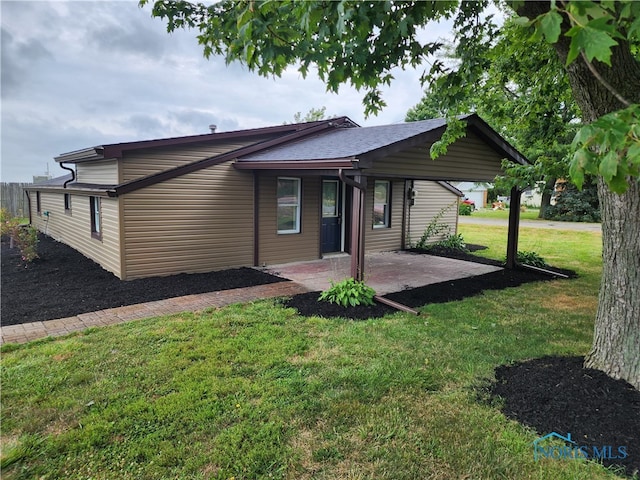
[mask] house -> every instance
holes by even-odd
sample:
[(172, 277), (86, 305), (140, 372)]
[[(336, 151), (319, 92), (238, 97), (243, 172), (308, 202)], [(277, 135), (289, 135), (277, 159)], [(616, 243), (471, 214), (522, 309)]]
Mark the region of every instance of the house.
[[(476, 115), (466, 116), (467, 135), (448, 147), (448, 153), (433, 161), (429, 157), (429, 147), (440, 138), (446, 127), (446, 120), (440, 119), (373, 127), (360, 127), (346, 117), (305, 123), (136, 142), (103, 145), (63, 154), (54, 159), (69, 175), (28, 187), (31, 223), (57, 240), (70, 245), (122, 279), (211, 271), (240, 266), (267, 265), (320, 258), (334, 252), (351, 253), (353, 275), (361, 278), (364, 252), (404, 249), (414, 240), (436, 214), (449, 205), (456, 205), (461, 194), (446, 181), (489, 181), (501, 172), (502, 158), (523, 164), (527, 160)], [(444, 217), (454, 234), (458, 208), (451, 208)]]
[(463, 193), (465, 199), (470, 200), (474, 202), (476, 208), (483, 208), (487, 206), (488, 187), (486, 183), (468, 182), (460, 182), (454, 186)]

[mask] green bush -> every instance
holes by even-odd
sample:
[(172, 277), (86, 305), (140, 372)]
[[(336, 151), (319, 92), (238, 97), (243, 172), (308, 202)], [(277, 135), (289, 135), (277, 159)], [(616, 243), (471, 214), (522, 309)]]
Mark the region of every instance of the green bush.
[(546, 262), (540, 255), (535, 252), (531, 251), (518, 251), (517, 254), (516, 259), (518, 263), (534, 266), (534, 267), (545, 268), (549, 266)]
[(352, 278), (348, 278), (338, 283), (331, 282), (331, 287), (320, 295), (318, 301), (327, 301), (331, 303), (335, 303), (344, 307), (363, 305), (374, 305), (373, 297), (375, 296), (376, 292), (362, 281), (357, 281)]
[(433, 244), (433, 246), (443, 247), (444, 248), (462, 251), (464, 252), (468, 252), (465, 241), (464, 240), (462, 234), (451, 235), (449, 234), (445, 239)]
[(546, 219), (553, 220), (579, 222), (592, 222), (596, 223), (601, 221), (601, 216), (597, 191), (597, 186), (593, 183), (586, 183), (582, 191), (578, 190), (575, 185), (567, 183), (562, 191), (557, 194), (555, 205), (550, 205), (546, 207), (545, 214)]
[(415, 248), (420, 250), (424, 250), (428, 249), (428, 245), (433, 237), (437, 236), (442, 233), (450, 231), (450, 227), (447, 223), (442, 223), (441, 220), (447, 211), (454, 206), (456, 202), (454, 202), (442, 208), (432, 219), (425, 229), (419, 241), (416, 243)]
[(37, 253), (37, 246), (38, 242), (37, 231), (33, 226), (22, 225), (19, 219), (10, 215), (6, 209), (0, 209), (0, 233), (3, 235), (8, 235), (16, 246), (21, 250), (22, 261), (30, 262), (39, 257)]
[(468, 204), (460, 203), (458, 208), (459, 212), (459, 215), (466, 216), (470, 216), (473, 210), (472, 206)]

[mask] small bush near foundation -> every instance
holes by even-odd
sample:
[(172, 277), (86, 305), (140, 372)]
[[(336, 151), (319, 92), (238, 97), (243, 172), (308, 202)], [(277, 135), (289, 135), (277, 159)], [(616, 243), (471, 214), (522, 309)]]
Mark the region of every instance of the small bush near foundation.
[(30, 262), (39, 257), (37, 253), (37, 246), (38, 240), (37, 235), (37, 231), (34, 227), (21, 224), (19, 219), (10, 215), (6, 209), (0, 210), (0, 234), (9, 236), (11, 240), (21, 251), (22, 261)]
[(549, 266), (546, 262), (540, 255), (535, 252), (531, 251), (518, 251), (516, 259), (518, 263), (534, 266), (534, 267), (545, 268)]
[(318, 301), (327, 301), (331, 303), (335, 303), (344, 307), (363, 305), (374, 305), (373, 298), (376, 294), (374, 290), (361, 281), (357, 281), (352, 278), (348, 278), (338, 283), (331, 282), (331, 287), (320, 295)]
[(449, 235), (444, 239), (432, 245), (434, 246), (441, 247), (449, 249), (462, 251), (467, 253), (468, 251), (466, 244), (463, 238), (462, 234), (457, 234), (455, 235)]
[[(531, 251), (518, 251), (516, 257), (517, 263), (521, 264), (528, 265), (540, 268), (545, 268), (549, 267), (548, 263), (540, 255), (535, 252)], [(506, 256), (504, 260), (506, 263)]]

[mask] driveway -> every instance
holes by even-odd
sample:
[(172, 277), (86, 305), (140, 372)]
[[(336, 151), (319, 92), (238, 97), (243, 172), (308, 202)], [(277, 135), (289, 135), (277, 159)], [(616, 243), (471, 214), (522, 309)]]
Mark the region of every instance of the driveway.
[[(520, 227), (553, 229), (560, 230), (583, 231), (601, 232), (601, 223), (595, 223), (571, 222), (565, 222), (545, 220), (520, 220)], [(508, 227), (508, 219), (482, 218), (472, 216), (459, 216), (458, 224), (467, 224), (486, 225), (501, 226)]]

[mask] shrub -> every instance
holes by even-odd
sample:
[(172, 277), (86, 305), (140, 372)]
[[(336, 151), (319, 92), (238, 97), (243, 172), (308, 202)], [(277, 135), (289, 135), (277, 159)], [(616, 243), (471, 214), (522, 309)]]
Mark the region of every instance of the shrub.
[(450, 235), (450, 234), (444, 239), (432, 245), (436, 246), (454, 250), (460, 250), (458, 251), (468, 252), (465, 241), (464, 240), (462, 234)]
[(331, 282), (331, 287), (320, 295), (318, 301), (327, 301), (331, 303), (335, 303), (344, 307), (362, 305), (374, 305), (373, 298), (376, 294), (374, 290), (361, 281), (357, 281), (353, 278), (349, 278), (337, 283)]
[(460, 203), (458, 208), (459, 214), (459, 215), (466, 216), (470, 216), (473, 210), (472, 206), (468, 204), (462, 203)]
[(32, 226), (22, 225), (19, 219), (10, 215), (6, 209), (0, 209), (0, 233), (3, 235), (8, 235), (12, 241), (21, 251), (22, 261), (30, 262), (39, 257), (37, 253), (37, 242), (38, 244), (37, 230)]
[(596, 223), (601, 221), (601, 215), (597, 193), (597, 186), (593, 183), (586, 183), (582, 191), (579, 191), (575, 185), (567, 183), (561, 191), (557, 193), (555, 205), (550, 205), (546, 207), (545, 214), (545, 218), (551, 220), (582, 222), (594, 222)]
[(534, 267), (545, 268), (549, 266), (546, 262), (540, 255), (535, 252), (523, 251), (518, 251), (517, 254), (516, 259), (518, 263), (534, 266)]
[(432, 219), (425, 229), (420, 239), (416, 244), (415, 248), (421, 250), (427, 249), (431, 239), (439, 235), (444, 232), (450, 232), (450, 227), (448, 224), (440, 222), (442, 218), (448, 210), (454, 206), (456, 202), (455, 202), (442, 208)]

